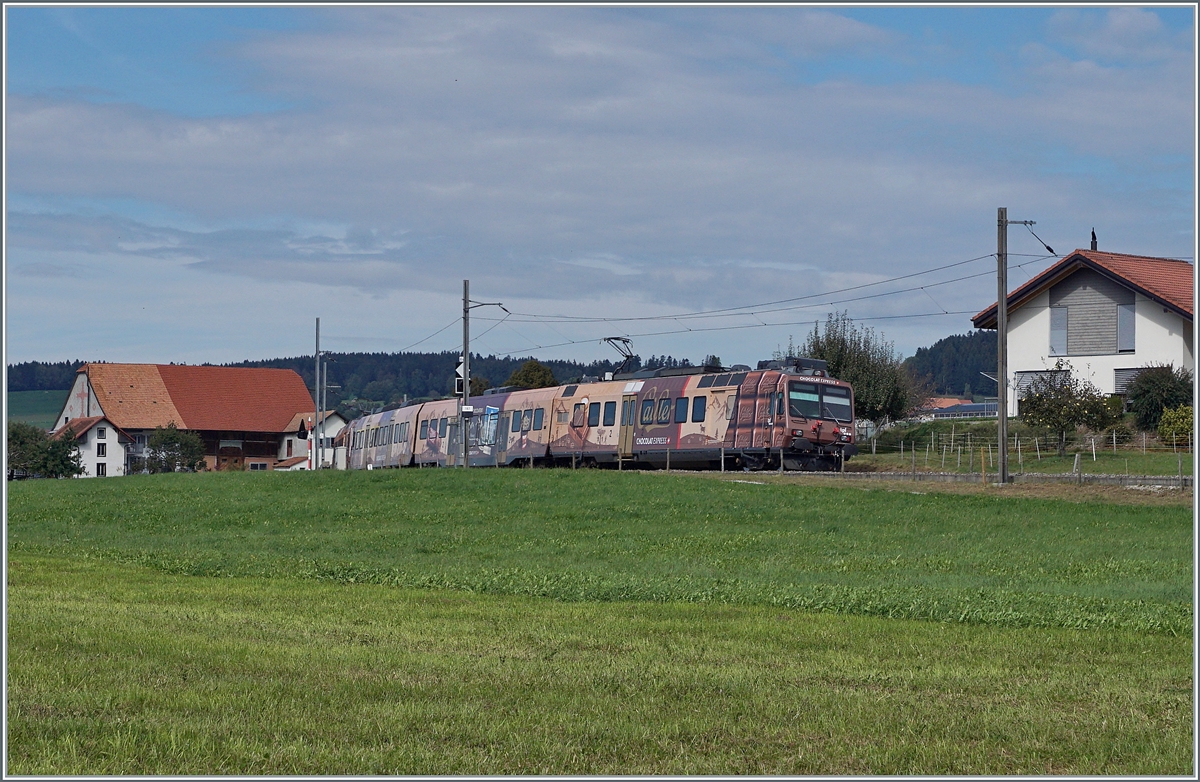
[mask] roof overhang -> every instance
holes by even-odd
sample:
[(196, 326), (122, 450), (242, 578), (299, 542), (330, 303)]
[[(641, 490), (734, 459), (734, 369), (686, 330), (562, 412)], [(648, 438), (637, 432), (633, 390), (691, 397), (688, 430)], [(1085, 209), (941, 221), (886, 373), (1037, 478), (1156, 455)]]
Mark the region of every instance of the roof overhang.
[[(1026, 303), (1046, 289), (1062, 281), (1081, 269), (1091, 270), (1116, 283), (1143, 295), (1182, 317), (1190, 323), (1193, 319), (1193, 314), (1174, 303), (1099, 264), (1081, 253), (1075, 252), (1013, 291), (1007, 296), (1007, 307), (1010, 312)], [(972, 317), (972, 322), (975, 329), (992, 330), (997, 329), (998, 305), (994, 304)]]

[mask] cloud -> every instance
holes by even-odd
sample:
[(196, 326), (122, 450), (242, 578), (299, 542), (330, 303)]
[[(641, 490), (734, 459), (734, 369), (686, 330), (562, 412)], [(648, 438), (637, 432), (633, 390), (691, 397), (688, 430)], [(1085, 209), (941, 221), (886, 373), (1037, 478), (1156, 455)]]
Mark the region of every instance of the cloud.
[[(221, 49), (253, 89), (294, 108), (246, 115), (196, 118), (69, 94), (9, 96), (7, 136), (9, 190), (34, 200), (61, 197), (147, 203), (191, 217), (192, 226), (122, 214), (13, 211), (8, 239), (27, 269), (54, 267), (53, 253), (112, 254), (179, 279), (322, 287), (375, 303), (454, 295), (466, 278), (489, 299), (519, 300), (540, 311), (683, 311), (778, 299), (781, 291), (831, 291), (844, 279), (877, 279), (986, 253), (994, 244), (994, 209), (1000, 204), (1038, 220), (1054, 247), (1080, 245), (1097, 217), (1111, 220), (1106, 236), (1125, 237), (1125, 250), (1168, 255), (1187, 253), (1195, 108), (1191, 53), (1145, 9), (1114, 9), (1103, 15), (1066, 11), (1052, 19), (1047, 40), (1032, 35), (1003, 84), (968, 84), (940, 78), (875, 85), (834, 70), (823, 80), (797, 78), (806, 65), (848, 58), (904, 58), (912, 44), (895, 32), (819, 9), (689, 9), (397, 8), (324, 9), (328, 24), (311, 30), (264, 34)], [(934, 295), (948, 309), (983, 308), (994, 296), (983, 283)], [(932, 301), (871, 304), (871, 312), (896, 315)], [(1121, 196), (1134, 181), (1137, 199)]]

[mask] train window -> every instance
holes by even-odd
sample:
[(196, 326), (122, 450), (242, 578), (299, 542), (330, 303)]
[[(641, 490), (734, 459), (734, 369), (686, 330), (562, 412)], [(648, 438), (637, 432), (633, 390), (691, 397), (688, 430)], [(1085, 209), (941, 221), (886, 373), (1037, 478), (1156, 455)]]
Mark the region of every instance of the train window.
[(723, 374), (716, 377), (712, 383), (712, 387), (721, 387), (727, 385), (731, 376), (730, 374)]
[(785, 394), (783, 392), (779, 392), (777, 395), (776, 416), (783, 416), (785, 411), (784, 402), (784, 398)]
[(543, 429), (544, 419), (544, 414), (545, 412), (543, 408), (538, 408), (534, 410), (533, 419), (533, 431), (539, 431)]
[(532, 409), (527, 409), (523, 411), (521, 419), (521, 431), (527, 432), (531, 430), (533, 413)]
[(681, 397), (675, 400), (675, 408), (674, 423), (685, 423), (687, 419), (688, 409), (688, 401), (687, 397)]
[(824, 412), (826, 416), (831, 417), (842, 422), (847, 422), (851, 420), (853, 415), (849, 389), (843, 387), (827, 386), (822, 386), (821, 391)]
[(419, 426), (419, 439), (427, 439), (428, 435), (428, 420), (421, 420)]
[(613, 426), (616, 422), (616, 401), (608, 401), (604, 403), (604, 407), (603, 426)]
[(646, 425), (653, 423), (655, 400), (651, 399), (647, 399), (643, 401), (641, 410), (640, 419), (641, 424)]
[(586, 414), (586, 406), (582, 403), (578, 403), (574, 404), (571, 426), (576, 427), (580, 427), (584, 425)]
[(715, 375), (707, 375), (702, 377), (698, 385), (699, 388), (706, 388), (710, 387), (714, 385)]
[(521, 415), (520, 411), (514, 411), (512, 415), (512, 420), (511, 433), (516, 433), (520, 431), (521, 426)]
[(447, 431), (448, 419), (444, 417), (439, 419), (438, 426), (438, 437), (445, 437)]
[(740, 386), (746, 377), (748, 373), (740, 373), (731, 376), (729, 381), (729, 385), (736, 386)]
[(591, 427), (599, 426), (601, 418), (601, 404), (598, 402), (593, 402), (589, 404), (588, 417), (588, 425)]
[(565, 410), (561, 410), (556, 413), (556, 419), (557, 423), (562, 424), (567, 423), (568, 419), (568, 414)]
[(632, 425), (634, 422), (634, 416), (635, 402), (632, 400), (624, 400), (622, 404), (621, 425), (623, 426)]
[(815, 384), (796, 382), (789, 382), (789, 414), (795, 417), (820, 417), (818, 389)]
[(725, 415), (727, 421), (732, 419), (734, 412), (734, 400), (730, 400), (727, 405), (726, 410), (726, 417)]
[(672, 407), (670, 398), (664, 398), (659, 401), (657, 420), (657, 423), (662, 424), (670, 423), (671, 418), (671, 413)]
[(564, 390), (561, 397), (572, 397), (574, 394), (578, 386), (576, 385), (568, 385)]
[(694, 397), (693, 401), (691, 422), (704, 422), (706, 413), (706, 401), (707, 397), (701, 395)]

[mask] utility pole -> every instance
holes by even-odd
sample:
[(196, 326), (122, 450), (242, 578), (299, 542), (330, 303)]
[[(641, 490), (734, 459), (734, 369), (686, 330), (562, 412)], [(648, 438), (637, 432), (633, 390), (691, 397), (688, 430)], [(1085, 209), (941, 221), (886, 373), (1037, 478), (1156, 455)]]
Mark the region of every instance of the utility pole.
[(1009, 481), (1007, 442), (1007, 332), (1007, 229), (1010, 224), (1017, 224), (1029, 226), (1037, 224), (1033, 221), (1011, 221), (1007, 219), (1007, 209), (1001, 206), (998, 210), (997, 229), (997, 286), (998, 290), (997, 311), (997, 364), (998, 462), (998, 482), (1003, 485)]
[(459, 420), (460, 424), (459, 428), (462, 452), (462, 464), (465, 469), (469, 466), (468, 427), (468, 419), (473, 412), (470, 401), (469, 314), (470, 310), (469, 289), (469, 280), (463, 280), (463, 355), (462, 359), (463, 375), (462, 382), (463, 386)]
[(320, 320), (317, 316), (316, 321), (315, 352), (314, 393), (314, 421), (309, 433), (310, 469), (318, 470), (320, 465), (317, 449), (317, 435), (320, 419), (321, 395), (320, 389), (321, 377), (321, 367), (319, 342)]

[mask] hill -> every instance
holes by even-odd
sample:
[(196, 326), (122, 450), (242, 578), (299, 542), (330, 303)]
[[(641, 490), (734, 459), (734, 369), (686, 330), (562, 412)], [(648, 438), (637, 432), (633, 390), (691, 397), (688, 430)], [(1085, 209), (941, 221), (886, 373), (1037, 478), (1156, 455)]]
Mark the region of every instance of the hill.
[(954, 335), (941, 339), (928, 348), (919, 348), (914, 355), (904, 361), (905, 368), (914, 376), (931, 378), (935, 392), (939, 394), (970, 397), (974, 394), (996, 395), (995, 383), (982, 376), (981, 371), (994, 376), (997, 368), (996, 338), (995, 331), (971, 331), (964, 335)]

